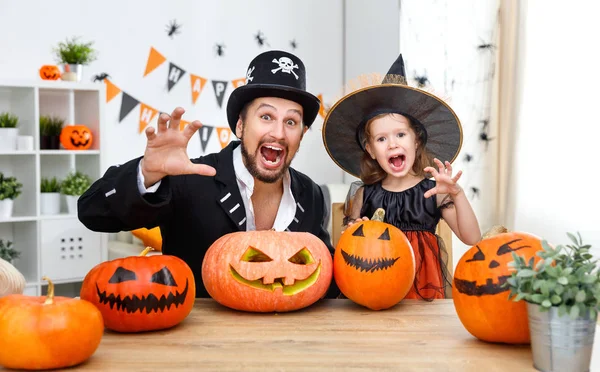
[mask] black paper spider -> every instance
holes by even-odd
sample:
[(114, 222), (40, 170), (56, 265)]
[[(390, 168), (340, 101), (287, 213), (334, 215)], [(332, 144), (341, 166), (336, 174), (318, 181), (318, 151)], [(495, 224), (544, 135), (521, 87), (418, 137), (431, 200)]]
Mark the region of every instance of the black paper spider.
[(225, 45), (223, 44), (215, 44), (215, 52), (218, 56), (222, 56), (224, 55), (224, 51)]
[(489, 123), (489, 120), (487, 119), (483, 119), (485, 120), (479, 120), (479, 123), (482, 124), (482, 131), (487, 131)]
[(479, 188), (475, 187), (470, 187), (470, 190), (472, 194), (471, 198), (474, 199), (475, 197), (479, 197), (479, 192), (480, 192)]
[(102, 73), (94, 75), (92, 78), (92, 81), (94, 82), (101, 81), (105, 81), (103, 80), (110, 77), (110, 75), (104, 72), (102, 72)]
[(266, 45), (270, 47), (271, 46), (267, 43), (265, 38), (261, 31), (259, 30), (255, 36), (255, 38), (259, 46), (261, 46)]
[(492, 50), (496, 48), (496, 46), (495, 45), (490, 43), (483, 42), (477, 46), (477, 49), (480, 50)]
[(418, 87), (421, 88), (425, 87), (429, 81), (426, 75), (422, 75), (422, 76), (417, 75), (415, 71), (414, 78), (413, 78), (417, 83)]
[(466, 155), (465, 153), (464, 160), (466, 162), (471, 162), (473, 159), (473, 155), (467, 153)]
[(297, 42), (294, 40), (296, 39), (292, 40), (291, 39), (290, 44), (292, 48), (292, 49), (296, 49), (297, 47)]
[(485, 142), (486, 146), (486, 151), (488, 148), (489, 142), (495, 138), (490, 138), (486, 132), (481, 132), (479, 136), (479, 139), (483, 142)]
[(169, 37), (173, 38), (174, 35), (180, 33), (180, 29), (182, 25), (177, 24), (175, 20), (173, 20), (166, 26), (166, 30)]

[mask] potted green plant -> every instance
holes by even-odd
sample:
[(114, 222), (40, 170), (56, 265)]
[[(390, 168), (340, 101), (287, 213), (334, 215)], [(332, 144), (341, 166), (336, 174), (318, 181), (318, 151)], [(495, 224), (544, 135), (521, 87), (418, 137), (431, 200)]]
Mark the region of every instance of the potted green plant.
[(8, 112), (2, 112), (0, 115), (0, 151), (15, 151), (17, 148), (18, 124), (19, 120), (18, 116), (15, 115)]
[(12, 264), (13, 264), (15, 259), (19, 258), (20, 254), (20, 252), (14, 249), (13, 246), (13, 242), (9, 240), (6, 241), (6, 242), (2, 239), (0, 239), (0, 259), (2, 259)]
[(8, 219), (12, 216), (14, 200), (21, 194), (23, 185), (19, 183), (15, 177), (5, 177), (1, 171), (0, 174), (0, 219)]
[(42, 115), (39, 120), (40, 128), (40, 149), (60, 149), (60, 135), (65, 121), (66, 120), (58, 116)]
[(59, 180), (55, 177), (51, 178), (42, 178), (40, 187), (41, 195), (41, 199), (40, 203), (41, 209), (41, 214), (46, 215), (55, 215), (60, 213), (60, 206), (61, 184)]
[(77, 214), (77, 201), (80, 195), (82, 195), (91, 185), (91, 180), (89, 176), (79, 171), (75, 171), (68, 174), (66, 178), (61, 182), (61, 193), (65, 195), (67, 203), (69, 214)]
[(541, 259), (534, 265), (533, 257), (528, 262), (516, 252), (512, 252), (514, 262), (510, 263), (514, 270), (506, 284), (510, 289), (510, 297), (515, 301), (526, 300), (528, 313), (534, 368), (544, 371), (588, 371), (590, 367), (597, 316), (600, 306), (600, 279), (596, 261), (590, 252), (591, 245), (584, 245), (579, 233), (575, 235), (566, 233), (573, 244), (552, 247), (546, 240), (542, 241), (543, 250), (536, 253)]
[(57, 61), (62, 69), (61, 79), (71, 81), (81, 81), (82, 77), (83, 66), (95, 61), (97, 57), (97, 51), (92, 46), (94, 42), (79, 42), (79, 37), (74, 37), (70, 39), (68, 38), (64, 41), (58, 43), (57, 47), (53, 49)]

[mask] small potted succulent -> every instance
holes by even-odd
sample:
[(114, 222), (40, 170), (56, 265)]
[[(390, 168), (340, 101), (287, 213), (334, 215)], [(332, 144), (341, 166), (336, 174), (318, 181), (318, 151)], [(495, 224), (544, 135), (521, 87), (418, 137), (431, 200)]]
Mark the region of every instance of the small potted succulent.
[(8, 219), (12, 217), (14, 200), (21, 194), (23, 185), (14, 177), (5, 177), (1, 171), (0, 173), (0, 219)]
[(74, 37), (70, 39), (68, 38), (63, 42), (59, 42), (54, 51), (56, 58), (62, 69), (61, 80), (76, 81), (78, 82), (82, 80), (83, 66), (95, 61), (97, 57), (97, 52), (93, 47), (92, 49), (93, 42), (79, 42), (79, 37)]
[(575, 235), (566, 233), (573, 244), (552, 247), (546, 240), (542, 241), (543, 250), (536, 253), (542, 259), (535, 265), (532, 257), (528, 262), (516, 252), (512, 252), (514, 262), (509, 264), (515, 269), (505, 283), (510, 289), (510, 297), (515, 301), (526, 300), (527, 306), (533, 358), (535, 368), (544, 371), (568, 371), (573, 372), (588, 371), (590, 367), (597, 316), (600, 309), (600, 278), (596, 260), (590, 252), (591, 245), (584, 245), (579, 233)]
[(8, 262), (9, 263), (14, 264), (14, 260), (19, 258), (20, 256), (20, 252), (13, 248), (13, 242), (9, 240), (6, 241), (6, 242), (2, 239), (0, 239), (0, 259), (2, 259)]
[(40, 149), (60, 149), (60, 136), (65, 120), (59, 116), (43, 115), (39, 119), (40, 129)]
[(17, 147), (18, 126), (19, 120), (18, 116), (8, 112), (2, 112), (0, 115), (0, 151), (15, 151)]
[(55, 177), (51, 178), (42, 178), (40, 187), (41, 195), (41, 214), (46, 215), (55, 215), (60, 213), (60, 205), (61, 185), (59, 180)]
[(67, 203), (68, 209), (69, 214), (77, 214), (77, 201), (80, 195), (82, 195), (91, 185), (91, 180), (89, 176), (79, 171), (75, 171), (68, 174), (66, 178), (61, 182), (61, 193), (65, 195)]

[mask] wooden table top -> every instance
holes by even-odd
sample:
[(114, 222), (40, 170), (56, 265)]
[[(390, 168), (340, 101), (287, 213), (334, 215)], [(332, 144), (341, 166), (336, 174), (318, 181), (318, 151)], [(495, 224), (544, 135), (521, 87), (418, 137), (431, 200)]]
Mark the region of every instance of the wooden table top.
[[(405, 300), (393, 308), (383, 311), (372, 311), (357, 305), (348, 300), (323, 300), (312, 306), (296, 312), (275, 314), (259, 314), (239, 312), (224, 307), (210, 299), (197, 299), (194, 310), (181, 324), (169, 330), (135, 334), (122, 334), (106, 331), (99, 347), (91, 358), (75, 369), (111, 371), (126, 370), (142, 371), (159, 370), (163, 371), (188, 370), (248, 371), (347, 370), (458, 371), (534, 371), (530, 346), (516, 346), (485, 343), (474, 338), (464, 329), (455, 312), (452, 300), (439, 300), (429, 303), (413, 300)], [(600, 366), (597, 347), (595, 347), (591, 371)]]

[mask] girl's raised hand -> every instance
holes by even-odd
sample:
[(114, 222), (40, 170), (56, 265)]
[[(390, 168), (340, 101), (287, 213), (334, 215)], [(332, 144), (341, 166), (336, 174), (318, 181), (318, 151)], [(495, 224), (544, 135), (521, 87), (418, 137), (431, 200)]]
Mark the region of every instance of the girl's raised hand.
[(437, 194), (449, 194), (453, 196), (457, 195), (463, 189), (456, 183), (462, 174), (461, 170), (452, 178), (452, 165), (447, 160), (444, 165), (439, 159), (435, 158), (434, 161), (439, 166), (437, 171), (434, 167), (428, 167), (424, 168), (424, 171), (430, 173), (435, 178), (436, 186), (424, 193), (425, 199)]
[(362, 222), (360, 221), (365, 221), (369, 220), (369, 218), (365, 216), (365, 217), (354, 219), (356, 220), (350, 220), (347, 225), (343, 228), (341, 232), (343, 233), (344, 231), (355, 223)]

